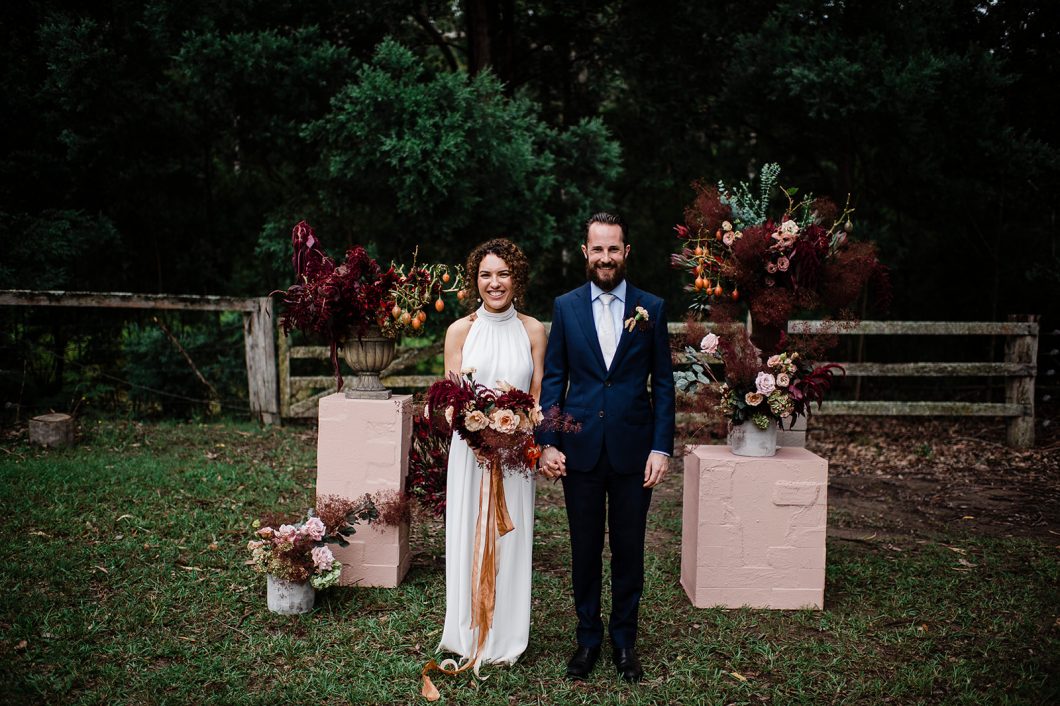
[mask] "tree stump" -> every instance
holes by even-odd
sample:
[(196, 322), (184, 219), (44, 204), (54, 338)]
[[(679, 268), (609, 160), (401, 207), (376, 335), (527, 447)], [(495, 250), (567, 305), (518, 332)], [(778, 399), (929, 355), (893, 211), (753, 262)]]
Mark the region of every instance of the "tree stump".
[(64, 413), (51, 413), (32, 418), (29, 423), (29, 436), (30, 442), (46, 447), (58, 447), (69, 446), (74, 443), (74, 420), (72, 416)]

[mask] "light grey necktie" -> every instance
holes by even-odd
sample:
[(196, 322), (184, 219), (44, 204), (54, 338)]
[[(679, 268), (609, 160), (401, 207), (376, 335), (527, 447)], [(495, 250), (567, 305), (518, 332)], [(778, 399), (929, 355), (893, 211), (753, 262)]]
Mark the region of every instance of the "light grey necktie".
[(602, 305), (602, 314), (597, 323), (599, 341), (606, 368), (610, 368), (617, 346), (613, 320), (610, 307), (612, 302), (616, 299), (615, 295), (608, 293), (600, 293), (599, 298)]

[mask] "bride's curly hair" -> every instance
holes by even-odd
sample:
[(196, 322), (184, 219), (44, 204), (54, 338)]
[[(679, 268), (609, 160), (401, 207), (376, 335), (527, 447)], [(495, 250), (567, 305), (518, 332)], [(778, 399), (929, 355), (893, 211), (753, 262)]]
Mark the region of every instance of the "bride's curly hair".
[(503, 260), (510, 270), (513, 284), (513, 292), (516, 300), (524, 297), (528, 281), (529, 267), (528, 261), (521, 249), (510, 240), (503, 238), (496, 238), (484, 242), (472, 249), (467, 258), (465, 273), (464, 305), (473, 312), (479, 306), (478, 277), (479, 266), (486, 255), (492, 254)]

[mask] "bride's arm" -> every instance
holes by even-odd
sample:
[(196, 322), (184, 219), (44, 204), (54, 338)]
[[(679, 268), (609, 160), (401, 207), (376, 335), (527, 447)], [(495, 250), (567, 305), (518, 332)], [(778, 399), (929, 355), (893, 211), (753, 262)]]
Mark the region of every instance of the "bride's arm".
[(444, 346), (444, 367), (445, 373), (454, 372), (458, 374), (462, 368), (462, 348), (471, 326), (470, 317), (464, 317), (452, 323), (447, 329)]
[(541, 386), (543, 377), (545, 352), (547, 345), (547, 337), (544, 326), (541, 322), (528, 316), (524, 322), (531, 345), (531, 352), (533, 363), (533, 372), (529, 392), (540, 403)]

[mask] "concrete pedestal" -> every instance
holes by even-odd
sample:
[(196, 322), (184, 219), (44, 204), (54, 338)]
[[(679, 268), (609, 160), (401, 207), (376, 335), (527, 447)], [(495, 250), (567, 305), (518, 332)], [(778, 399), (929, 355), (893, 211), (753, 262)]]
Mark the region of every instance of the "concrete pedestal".
[(696, 446), (685, 458), (683, 508), (681, 583), (695, 608), (718, 606), (733, 608), (744, 606), (776, 609), (823, 608), (827, 498), (827, 460), (801, 448), (781, 447), (773, 457), (758, 458), (734, 456), (727, 446)]
[[(412, 429), (412, 395), (399, 395), (387, 400), (349, 399), (341, 392), (321, 398), (319, 405), (317, 496), (333, 495), (354, 498), (384, 490), (404, 491)], [(343, 564), (340, 585), (397, 587), (408, 570), (411, 557), (408, 538), (409, 530), (407, 523), (398, 527), (359, 525), (347, 548), (332, 546), (336, 558)]]

